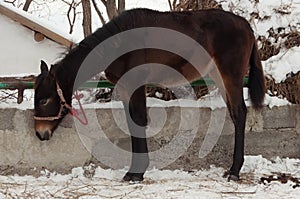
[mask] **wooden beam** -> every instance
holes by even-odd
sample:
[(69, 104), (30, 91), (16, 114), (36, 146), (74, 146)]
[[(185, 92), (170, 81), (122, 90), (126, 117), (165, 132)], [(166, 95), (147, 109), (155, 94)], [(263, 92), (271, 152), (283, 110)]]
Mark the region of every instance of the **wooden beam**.
[(11, 10), (0, 4), (0, 13), (13, 20), (19, 23), (24, 26), (25, 26), (34, 31), (42, 34), (46, 37), (56, 42), (69, 48), (70, 47), (73, 45), (73, 42), (62, 36), (56, 33), (37, 23)]

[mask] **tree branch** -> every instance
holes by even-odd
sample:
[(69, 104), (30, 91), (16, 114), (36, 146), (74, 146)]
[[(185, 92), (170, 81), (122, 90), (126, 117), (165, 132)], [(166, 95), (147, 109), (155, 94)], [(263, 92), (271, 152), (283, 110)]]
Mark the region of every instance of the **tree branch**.
[(110, 20), (114, 18), (114, 17), (118, 15), (117, 9), (116, 6), (116, 1), (114, 0), (109, 0), (108, 2), (107, 0), (106, 7), (107, 13)]
[[(65, 3), (68, 5), (69, 5), (68, 11), (67, 12), (67, 16), (70, 27), (69, 34), (72, 34), (73, 32), (73, 30), (76, 18), (76, 6), (77, 6), (75, 2), (74, 1), (74, 0), (70, 3), (64, 0), (61, 1)], [(73, 10), (73, 19), (71, 19), (71, 13)]]
[(32, 3), (33, 0), (26, 0), (26, 1), (23, 8), (24, 11), (28, 11), (29, 8), (31, 3)]
[(118, 14), (122, 13), (125, 9), (125, 0), (118, 0)]
[(106, 23), (104, 18), (96, 3), (95, 0), (92, 0), (92, 3), (100, 19), (102, 24), (104, 25)]
[(105, 0), (101, 0), (101, 1), (104, 5), (106, 8), (107, 4), (107, 1)]
[(5, 3), (10, 3), (14, 6), (16, 7), (15, 2), (17, 1), (15, 0), (12, 1), (4, 0)]

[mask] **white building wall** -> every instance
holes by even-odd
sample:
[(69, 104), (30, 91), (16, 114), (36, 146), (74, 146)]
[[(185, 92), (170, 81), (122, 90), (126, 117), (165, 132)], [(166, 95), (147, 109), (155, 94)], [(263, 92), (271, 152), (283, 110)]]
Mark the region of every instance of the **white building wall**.
[(8, 18), (0, 14), (0, 76), (16, 76), (16, 74), (21, 76), (31, 74), (38, 74), (39, 70), (40, 60), (42, 59), (49, 64), (54, 63), (60, 59), (62, 55), (62, 53), (66, 51), (66, 48), (46, 38), (40, 42), (36, 42), (34, 39), (34, 32), (31, 30)]

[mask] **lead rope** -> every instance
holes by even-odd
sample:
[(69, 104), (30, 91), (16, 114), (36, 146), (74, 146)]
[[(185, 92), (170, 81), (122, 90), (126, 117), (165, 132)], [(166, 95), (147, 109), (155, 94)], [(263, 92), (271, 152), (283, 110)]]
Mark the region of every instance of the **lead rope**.
[[(83, 94), (78, 94), (78, 91), (76, 91), (75, 90), (73, 99), (75, 99), (77, 100), (79, 105), (80, 111), (79, 111), (75, 109), (69, 105), (67, 104), (62, 92), (61, 88), (60, 88), (58, 83), (56, 81), (57, 87), (57, 92), (60, 98), (60, 99), (64, 104), (65, 107), (69, 109), (71, 115), (77, 119), (81, 124), (86, 125), (88, 124), (88, 120), (86, 115), (83, 109), (80, 99), (83, 98)], [(83, 115), (83, 119), (79, 117), (79, 112)]]
[[(73, 99), (76, 99), (77, 100), (79, 105), (80, 111), (77, 110), (71, 107), (72, 108), (68, 110), (70, 110), (70, 114), (78, 120), (81, 124), (86, 125), (88, 124), (88, 120), (86, 115), (83, 109), (80, 99), (83, 98), (83, 94), (78, 94), (78, 91), (75, 91)], [(83, 119), (79, 117), (79, 112), (83, 115)]]

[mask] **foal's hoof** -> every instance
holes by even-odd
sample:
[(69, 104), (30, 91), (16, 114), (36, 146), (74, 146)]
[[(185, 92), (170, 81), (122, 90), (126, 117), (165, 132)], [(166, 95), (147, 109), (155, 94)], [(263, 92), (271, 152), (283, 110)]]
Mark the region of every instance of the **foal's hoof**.
[(233, 181), (238, 181), (239, 179), (239, 177), (234, 175), (229, 175), (227, 180), (228, 180), (229, 183), (231, 179)]
[(223, 175), (224, 178), (227, 178), (227, 181), (230, 182), (230, 180), (234, 181), (238, 181), (239, 180), (239, 176), (233, 174), (232, 175), (230, 171), (226, 171)]
[(143, 174), (137, 173), (129, 173), (129, 172), (123, 177), (123, 181), (130, 182), (130, 181), (133, 182), (139, 182), (143, 181), (144, 177), (143, 179)]

